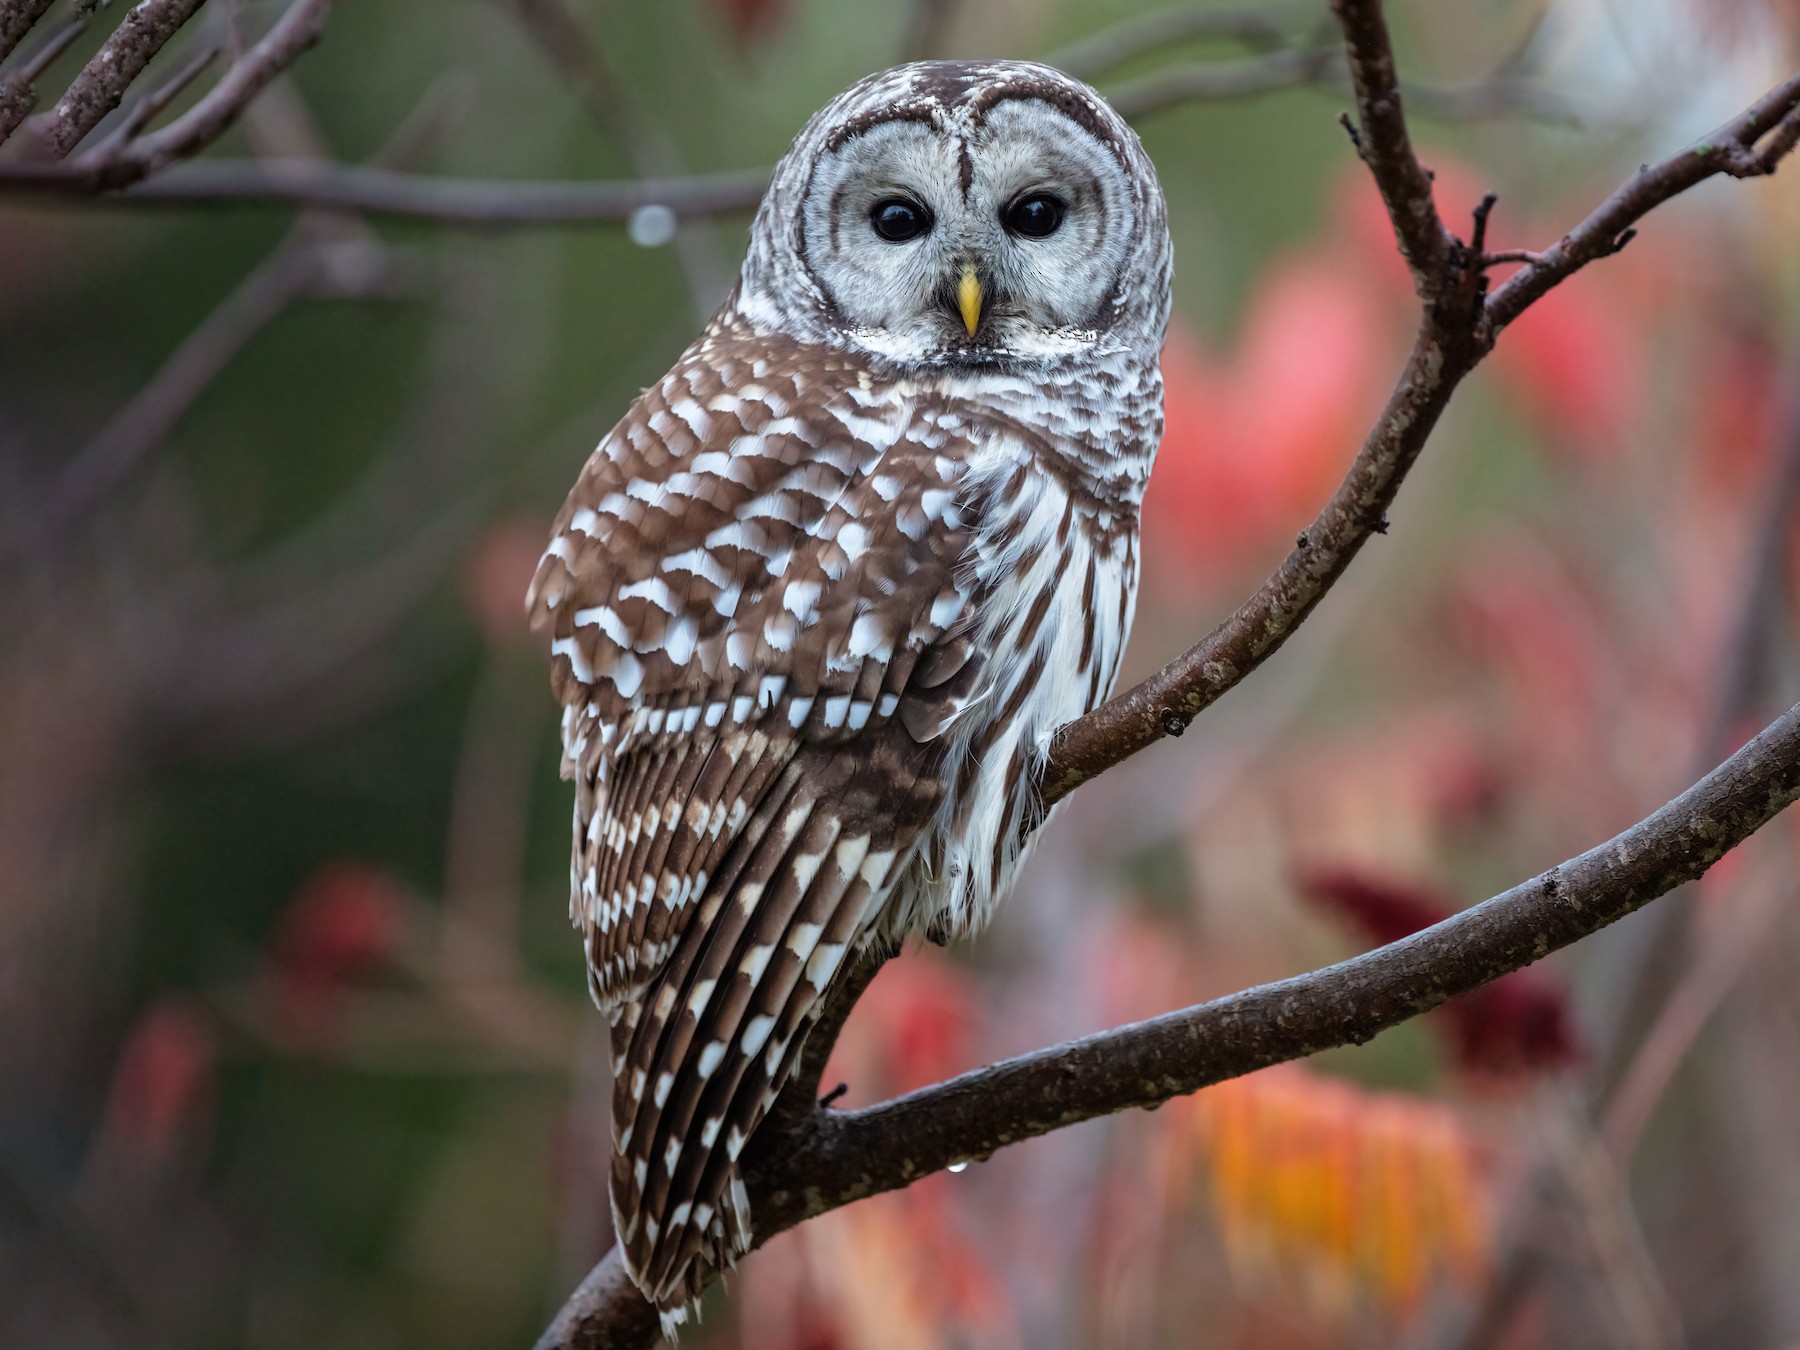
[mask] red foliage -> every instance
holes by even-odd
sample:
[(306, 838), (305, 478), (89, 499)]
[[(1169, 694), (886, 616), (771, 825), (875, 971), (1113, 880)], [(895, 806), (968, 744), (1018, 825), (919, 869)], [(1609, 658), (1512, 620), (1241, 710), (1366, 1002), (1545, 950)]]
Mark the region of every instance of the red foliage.
[(1494, 369), (1515, 394), (1547, 443), (1591, 464), (1613, 461), (1626, 446), (1647, 389), (1643, 325), (1636, 321), (1621, 294), (1616, 271), (1596, 272), (1569, 280), (1536, 303), (1508, 328), (1495, 349)]
[[(1582, 1053), (1567, 992), (1558, 983), (1538, 971), (1529, 969), (1512, 973), (1446, 1005), (1432, 1024), (1444, 1032), (1457, 1065), (1470, 1073), (1508, 1077), (1552, 1071), (1580, 1061)], [(1459, 908), (1446, 897), (1431, 891), (1359, 871), (1341, 868), (1312, 870), (1299, 879), (1301, 895), (1349, 920), (1370, 940), (1380, 945), (1396, 941), (1450, 916)]]
[(1497, 673), (1517, 700), (1519, 725), (1539, 728), (1546, 743), (1587, 744), (1599, 710), (1607, 663), (1605, 621), (1567, 573), (1562, 561), (1549, 546), (1522, 534), (1491, 538), (1472, 550), (1451, 591), (1449, 616), (1452, 632), (1482, 669)]
[(1188, 584), (1237, 565), (1297, 530), (1321, 507), (1354, 455), (1382, 397), (1387, 307), (1356, 272), (1321, 252), (1283, 258), (1268, 270), (1249, 303), (1236, 348), (1226, 357), (1213, 357), (1181, 324), (1172, 325), (1164, 353), (1166, 430), (1144, 511), (1145, 553), (1172, 563)]
[[(1591, 464), (1613, 461), (1626, 446), (1647, 389), (1647, 326), (1639, 320), (1633, 302), (1633, 255), (1626, 255), (1603, 269), (1592, 269), (1556, 288), (1507, 328), (1496, 347), (1491, 367), (1552, 449)], [(1391, 224), (1369, 175), (1358, 164), (1339, 182), (1336, 216), (1347, 221), (1360, 266), (1399, 298), (1410, 294), (1410, 283), (1396, 247)], [(1447, 226), (1465, 240), (1471, 235), (1473, 212), (1483, 196), (1481, 171), (1432, 151), (1435, 197)], [(1490, 218), (1488, 246), (1495, 249), (1555, 235), (1520, 217), (1508, 201), (1501, 200)], [(1490, 274), (1495, 288), (1516, 269), (1502, 264)]]
[(201, 1007), (182, 997), (167, 997), (152, 1005), (127, 1035), (113, 1074), (102, 1119), (101, 1136), (115, 1153), (142, 1165), (155, 1166), (169, 1162), (181, 1145), (196, 1134), (210, 1110), (218, 1049), (212, 1025)]
[(976, 1021), (972, 992), (964, 972), (928, 947), (887, 964), (860, 1002), (826, 1074), (827, 1088), (840, 1077), (852, 1081), (858, 1101), (896, 1094), (934, 1083), (972, 1066), (971, 1035)]
[(308, 1039), (328, 1032), (333, 1024), (344, 985), (388, 963), (400, 949), (406, 926), (406, 896), (398, 882), (384, 871), (357, 862), (335, 861), (320, 866), (299, 889), (284, 916), (271, 945), (278, 1019), (283, 1032)]
[(788, 14), (788, 0), (712, 0), (713, 11), (728, 32), (734, 43), (741, 47), (769, 37), (782, 25)]

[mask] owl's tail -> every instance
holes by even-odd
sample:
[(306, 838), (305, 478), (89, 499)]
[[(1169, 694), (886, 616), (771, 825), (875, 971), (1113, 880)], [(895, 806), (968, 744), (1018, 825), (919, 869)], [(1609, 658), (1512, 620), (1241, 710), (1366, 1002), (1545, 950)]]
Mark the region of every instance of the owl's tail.
[(810, 794), (796, 772), (771, 792), (725, 863), (667, 962), (639, 996), (613, 1010), (614, 1146), (610, 1191), (616, 1231), (629, 1275), (661, 1313), (665, 1335), (681, 1324), (713, 1272), (728, 1270), (754, 1243), (750, 1205), (739, 1164), (744, 1148), (785, 1085), (826, 996), (864, 937), (894, 860), (892, 851), (871, 852), (869, 835), (846, 837), (839, 813)]

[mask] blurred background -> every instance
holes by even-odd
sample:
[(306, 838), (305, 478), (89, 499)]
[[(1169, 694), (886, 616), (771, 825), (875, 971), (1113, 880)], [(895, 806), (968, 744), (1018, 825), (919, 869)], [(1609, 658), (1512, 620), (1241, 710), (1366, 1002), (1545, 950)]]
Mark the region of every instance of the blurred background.
[[(591, 446), (693, 336), (736, 272), (749, 211), (492, 231), (283, 208), (51, 204), (4, 193), (0, 211), (0, 1345), (67, 1347), (478, 1347), (527, 1344), (604, 1247), (605, 1055), (567, 917), (567, 808), (544, 658), (523, 630), (522, 594), (554, 512)], [(1293, 644), (1193, 728), (1080, 791), (1048, 829), (1022, 886), (983, 941), (892, 962), (854, 1015), (829, 1076), (862, 1103), (1012, 1053), (1310, 968), (1394, 938), (1602, 840), (1663, 802), (1795, 696), (1800, 550), (1800, 167), (1767, 181), (1710, 183), (1651, 216), (1638, 240), (1531, 309), (1458, 397), (1378, 538)], [(751, 1257), (685, 1343), (708, 1350), (1048, 1347), (1800, 1346), (1800, 821), (1790, 813), (1691, 889), (1562, 956), (1372, 1043), (1043, 1139), (804, 1226)], [(1149, 492), (1143, 590), (1127, 678), (1144, 675), (1210, 629), (1281, 557), (1347, 467), (1402, 362), (1415, 309), (1379, 202), (1335, 118), (1348, 101), (1323, 4), (1228, 10), (1087, 0), (393, 0), (336, 7), (325, 34), (212, 154), (375, 162), (428, 175), (614, 181), (766, 166), (833, 92), (910, 54), (1046, 57), (1090, 77), (1131, 112), (1164, 180), (1178, 257), (1165, 445)], [(1639, 165), (1702, 135), (1800, 63), (1800, 10), (1789, 0), (1396, 0), (1393, 18), (1415, 131), (1454, 229), (1491, 188), (1497, 247), (1544, 247)], [(281, 7), (213, 0), (151, 64), (148, 84)], [(46, 104), (119, 21), (116, 2), (48, 66)], [(61, 0), (0, 74), (34, 60), (69, 4)]]

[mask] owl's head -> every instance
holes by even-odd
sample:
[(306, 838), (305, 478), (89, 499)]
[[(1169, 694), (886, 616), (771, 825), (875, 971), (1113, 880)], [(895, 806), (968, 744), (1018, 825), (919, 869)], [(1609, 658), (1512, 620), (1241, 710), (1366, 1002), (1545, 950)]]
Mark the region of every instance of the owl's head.
[(1050, 67), (1026, 62), (919, 62), (861, 80), (815, 115), (778, 166), (756, 219), (735, 306), (752, 323), (806, 340), (861, 351), (901, 366), (1018, 365), (1110, 349), (1155, 359), (1167, 320), (1170, 256), (1165, 207), (1152, 165), (1133, 131), (1094, 90)]

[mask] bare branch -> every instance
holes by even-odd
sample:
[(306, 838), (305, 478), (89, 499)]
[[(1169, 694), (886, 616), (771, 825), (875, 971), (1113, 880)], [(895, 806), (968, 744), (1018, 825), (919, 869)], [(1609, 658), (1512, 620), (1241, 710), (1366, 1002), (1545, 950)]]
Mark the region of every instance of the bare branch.
[(1430, 178), (1413, 153), (1400, 108), (1391, 53), (1377, 3), (1340, 0), (1337, 7), (1357, 81), (1359, 126), (1353, 129), (1359, 150), (1375, 177), (1423, 303), (1422, 323), (1402, 376), (1342, 484), (1272, 577), (1215, 631), (1161, 671), (1059, 731), (1042, 777), (1041, 796), (1046, 808), (1097, 774), (1166, 736), (1181, 734), (1192, 720), (1280, 648), (1348, 566), (1370, 535), (1386, 529), (1386, 512), (1455, 388), (1488, 350), (1474, 335), (1484, 283), (1479, 261), (1442, 224), (1434, 205)]
[(144, 0), (123, 17), (122, 21), (65, 92), (55, 107), (27, 127), (44, 154), (53, 159), (62, 160), (121, 102), (128, 87), (196, 11), (204, 0)]
[[(1452, 393), (1510, 320), (1580, 268), (1618, 250), (1632, 222), (1687, 188), (1726, 169), (1711, 145), (1753, 151), (1769, 173), (1795, 142), (1781, 139), (1800, 102), (1800, 74), (1780, 85), (1705, 143), (1638, 172), (1556, 246), (1535, 255), (1486, 302), (1470, 331), (1468, 304), (1480, 304), (1483, 267), (1508, 255), (1473, 253), (1449, 232), (1420, 330), (1400, 381), (1342, 484), (1272, 577), (1215, 631), (1159, 672), (1059, 731), (1043, 775), (1042, 802), (1050, 806), (1085, 781), (1167, 735), (1179, 735), (1193, 719), (1275, 652), (1335, 582), (1372, 533), (1386, 530), (1385, 512)], [(1383, 141), (1373, 107), (1360, 107), (1359, 149), (1377, 176), (1397, 226), (1412, 221), (1419, 248), (1441, 224), (1430, 201), (1430, 181), (1411, 154), (1403, 127)], [(1362, 97), (1370, 104), (1385, 104), (1387, 95), (1374, 85)], [(1367, 69), (1392, 69), (1376, 60)]]
[(1487, 303), (1487, 326), (1496, 334), (1533, 302), (1588, 263), (1617, 251), (1629, 239), (1634, 224), (1656, 206), (1718, 174), (1742, 177), (1770, 174), (1800, 139), (1800, 73), (1782, 82), (1742, 113), (1704, 139), (1632, 177), (1577, 226), (1544, 251), (1524, 256), (1525, 266), (1499, 286)]
[[(839, 1113), (815, 1147), (809, 1139), (802, 1174), (817, 1196), (872, 1194), (959, 1161), (985, 1156), (1003, 1145), (1116, 1110), (1152, 1105), (1277, 1062), (1366, 1039), (1595, 932), (1708, 870), (1712, 864), (1800, 796), (1800, 704), (1796, 704), (1699, 783), (1613, 839), (1424, 931), (1373, 952), (1308, 974), (997, 1064), (862, 1111)], [(820, 1200), (780, 1195), (756, 1213), (783, 1214), (783, 1199), (803, 1216)], [(868, 1151), (877, 1140), (891, 1155), (885, 1164)]]
[(1437, 214), (1430, 176), (1416, 157), (1405, 123), (1393, 56), (1379, 0), (1334, 0), (1333, 10), (1343, 30), (1356, 97), (1360, 127), (1359, 150), (1374, 177), (1392, 220), (1401, 252), (1413, 273), (1415, 288), (1428, 308), (1435, 300), (1444, 266), (1455, 241)]

